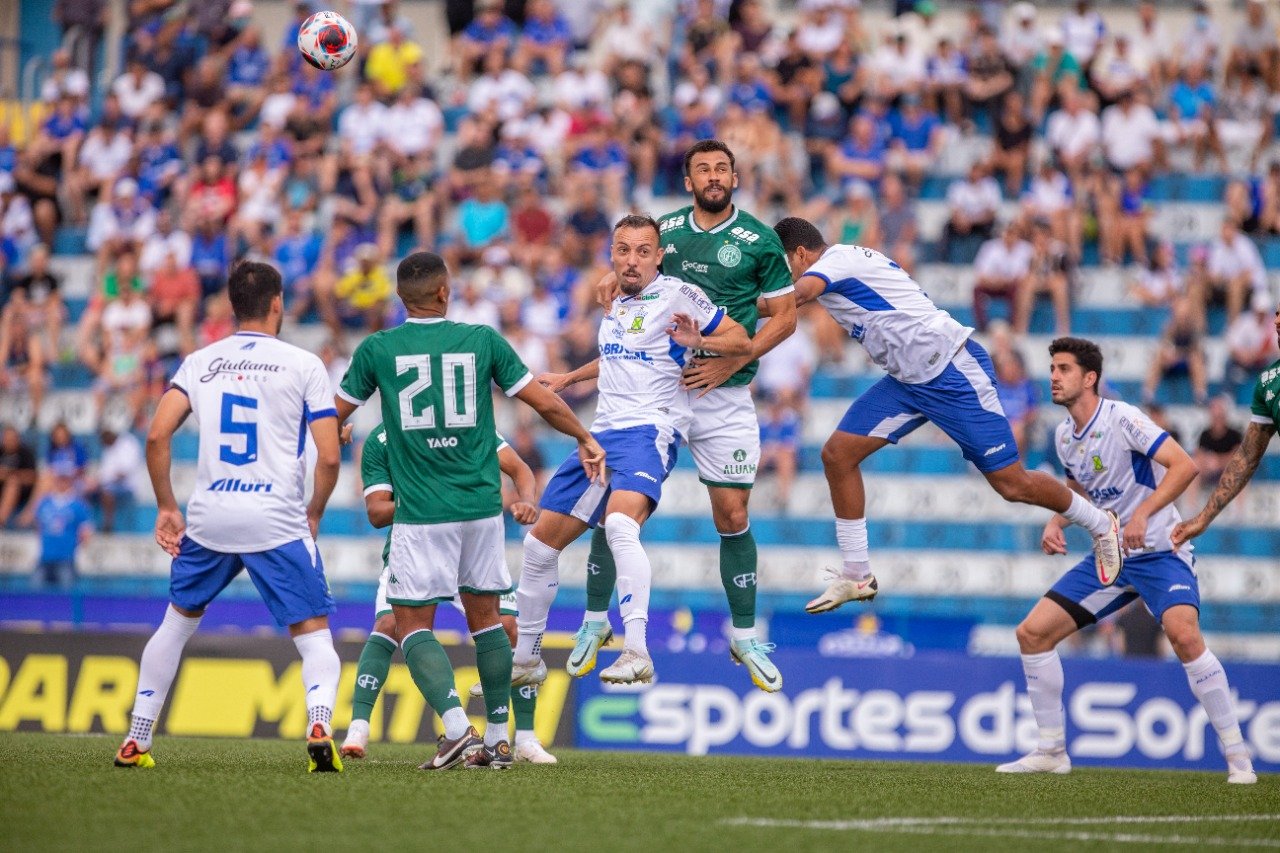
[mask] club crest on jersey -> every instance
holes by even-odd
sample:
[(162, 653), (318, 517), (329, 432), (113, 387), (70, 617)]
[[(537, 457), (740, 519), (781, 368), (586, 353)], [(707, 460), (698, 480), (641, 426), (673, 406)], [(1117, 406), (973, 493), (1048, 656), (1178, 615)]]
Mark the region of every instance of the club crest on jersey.
[(1107, 470), (1099, 455), (1093, 453), (1092, 460), (1093, 471), (1096, 473), (1101, 473)]
[(730, 244), (726, 244), (719, 249), (717, 255), (717, 259), (721, 265), (727, 268), (735, 268), (741, 261), (743, 256), (741, 251), (737, 246)]
[(630, 325), (626, 330), (626, 334), (641, 334), (644, 330), (644, 326), (645, 312), (643, 308), (638, 308), (631, 321)]

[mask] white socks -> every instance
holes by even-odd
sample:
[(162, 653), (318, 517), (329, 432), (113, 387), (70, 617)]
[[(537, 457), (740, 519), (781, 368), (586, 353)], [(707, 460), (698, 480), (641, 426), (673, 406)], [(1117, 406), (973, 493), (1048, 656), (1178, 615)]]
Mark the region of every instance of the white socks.
[(522, 569), (517, 594), (517, 601), (519, 610), (517, 643), (514, 652), (514, 662), (519, 665), (529, 665), (540, 658), (541, 642), (550, 609), (558, 591), (558, 560), (561, 552), (545, 544), (529, 533), (525, 537)]
[(589, 622), (604, 623), (608, 621), (608, 615), (607, 611), (591, 611), (589, 610), (584, 612), (584, 622)]
[(624, 648), (648, 655), (646, 635), (652, 576), (651, 563), (640, 542), (640, 523), (621, 513), (609, 513), (605, 520), (606, 536), (617, 567), (617, 588), (620, 610), (625, 630)]
[(1089, 531), (1092, 536), (1097, 537), (1110, 531), (1111, 523), (1109, 516), (1102, 510), (1090, 503), (1072, 490), (1070, 507), (1061, 514), (1072, 523)]
[(1225, 753), (1243, 748), (1243, 740), (1236, 711), (1230, 693), (1229, 685), (1222, 665), (1212, 652), (1207, 649), (1198, 659), (1183, 664), (1192, 691), (1205, 709), (1209, 720), (1218, 734)]
[(1062, 663), (1056, 649), (1045, 653), (1021, 655), (1028, 691), (1039, 732), (1039, 750), (1051, 752), (1065, 748), (1065, 714), (1062, 702), (1064, 679)]
[(853, 519), (836, 518), (835, 522), (837, 543), (843, 560), (841, 575), (852, 580), (861, 581), (870, 575), (868, 537), (865, 518)]
[(326, 628), (305, 634), (294, 636), (293, 639), (302, 659), (301, 673), (308, 712), (308, 727), (318, 722), (323, 724), (327, 732), (331, 730), (331, 723), (342, 665), (334, 646), (330, 630)]
[(133, 709), (133, 719), (129, 737), (137, 741), (143, 751), (150, 749), (154, 722), (160, 714), (179, 667), (182, 653), (186, 643), (199, 627), (201, 617), (184, 617), (169, 605), (161, 624), (146, 645), (140, 661), (138, 686)]
[(446, 739), (453, 741), (465, 735), (471, 724), (464, 710), (459, 707), (449, 708), (442, 716), (441, 720), (444, 726)]

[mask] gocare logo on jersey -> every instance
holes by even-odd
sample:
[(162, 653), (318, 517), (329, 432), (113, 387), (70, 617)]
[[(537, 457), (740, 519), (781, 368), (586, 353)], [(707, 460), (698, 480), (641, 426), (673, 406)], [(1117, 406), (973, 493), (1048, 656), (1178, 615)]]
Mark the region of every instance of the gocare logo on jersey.
[(276, 373), (282, 372), (286, 369), (284, 365), (254, 362), (247, 360), (234, 361), (230, 359), (216, 358), (210, 362), (206, 371), (198, 380), (202, 383), (207, 383), (222, 375), (236, 374), (238, 378), (244, 374), (263, 373), (261, 372)]

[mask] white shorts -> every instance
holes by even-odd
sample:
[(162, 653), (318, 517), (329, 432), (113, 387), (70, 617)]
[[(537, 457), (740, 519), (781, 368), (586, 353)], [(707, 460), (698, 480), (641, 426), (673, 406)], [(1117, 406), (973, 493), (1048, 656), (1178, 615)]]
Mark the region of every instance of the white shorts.
[(699, 398), (700, 390), (689, 391), (689, 403), (693, 413), (693, 420), (686, 437), (689, 448), (697, 466), (700, 479), (705, 485), (749, 489), (753, 486), (760, 458), (760, 434), (755, 405), (749, 386), (726, 387), (722, 386)]
[[(387, 602), (387, 587), (389, 575), (389, 568), (384, 566), (380, 576), (376, 595), (374, 621), (393, 612), (391, 605)], [(518, 616), (517, 595), (514, 590), (499, 596), (499, 611), (501, 615)], [(452, 603), (459, 612), (465, 614), (465, 610), (459, 600), (453, 598)]]
[(512, 591), (513, 587), (505, 559), (503, 519), (499, 515), (488, 518), (468, 521), (418, 525), (395, 523), (392, 528), (385, 602), (390, 605), (421, 606), (452, 600), (460, 590), (478, 594), (502, 594)]

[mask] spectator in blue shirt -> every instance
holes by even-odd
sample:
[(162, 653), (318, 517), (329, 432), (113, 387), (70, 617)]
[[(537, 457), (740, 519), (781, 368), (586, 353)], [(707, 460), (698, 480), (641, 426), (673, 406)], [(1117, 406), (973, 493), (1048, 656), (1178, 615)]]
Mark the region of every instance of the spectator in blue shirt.
[(761, 454), (759, 468), (761, 474), (771, 471), (777, 475), (776, 506), (783, 515), (787, 511), (790, 493), (796, 477), (801, 440), (801, 419), (784, 394), (775, 394), (770, 398), (765, 415), (760, 421)]
[(177, 146), (167, 137), (163, 124), (157, 121), (143, 122), (140, 128), (140, 137), (137, 145), (138, 183), (141, 195), (145, 198), (158, 210), (167, 204), (175, 181), (186, 169)]
[(59, 420), (50, 432), (50, 443), (45, 455), (45, 462), (52, 471), (60, 466), (71, 471), (74, 478), (77, 482), (82, 478), (89, 460), (88, 453), (81, 443), (76, 440), (65, 422)]
[(582, 135), (582, 146), (571, 160), (569, 169), (575, 180), (592, 181), (602, 188), (606, 206), (614, 210), (621, 209), (624, 203), (625, 185), (629, 170), (629, 159), (626, 149), (614, 137), (609, 126), (601, 122), (596, 122)]
[(941, 123), (936, 115), (923, 107), (919, 95), (910, 92), (902, 97), (900, 109), (889, 116), (892, 133), (890, 161), (892, 170), (903, 174), (908, 184), (914, 189), (922, 184), (925, 175), (936, 161), (941, 151), (943, 136)]
[(266, 94), (266, 80), (271, 67), (271, 57), (262, 46), (258, 28), (251, 26), (246, 28), (240, 36), (235, 49), (228, 58), (226, 71), (227, 97), (241, 125), (248, 122), (257, 112)]
[(322, 248), (322, 237), (317, 231), (304, 229), (302, 211), (291, 207), (286, 211), (283, 231), (276, 239), (271, 259), (280, 271), (285, 289), (285, 303), (289, 309), (290, 316), (297, 322), (308, 311), (313, 301), (313, 277), (318, 265)]
[(1025, 460), (1036, 419), (1039, 400), (1035, 383), (1028, 377), (1022, 355), (1015, 350), (1010, 350), (994, 360), (997, 376), (997, 395), (1012, 429), (1020, 455)]
[(231, 248), (225, 230), (221, 228), (218, 218), (211, 216), (203, 216), (198, 222), (192, 237), (191, 263), (199, 278), (203, 295), (208, 296), (218, 292), (224, 288), (231, 259)]
[(35, 521), (40, 541), (40, 554), (37, 569), (37, 581), (47, 587), (69, 587), (75, 577), (75, 561), (78, 548), (91, 536), (93, 529), (91, 510), (77, 492), (75, 484), (75, 469), (73, 465), (61, 462), (52, 468), (52, 488), (38, 503), (35, 513)]
[(1216, 90), (1211, 80), (1207, 79), (1204, 62), (1192, 62), (1187, 65), (1182, 77), (1171, 86), (1169, 91), (1170, 109), (1169, 123), (1173, 127), (1174, 144), (1193, 143), (1195, 169), (1202, 170), (1207, 155), (1210, 150), (1215, 154), (1222, 172), (1229, 171), (1223, 147), (1216, 130), (1215, 114), (1217, 103)]
[(476, 4), (476, 16), (457, 37), (455, 44), (456, 67), (461, 81), (466, 82), (473, 75), (481, 72), (484, 56), (495, 46), (499, 46), (505, 51), (511, 51), (519, 34), (516, 24), (504, 15), (502, 0), (479, 0)]
[(497, 183), (490, 171), (486, 168), (476, 179), (473, 195), (458, 206), (457, 213), (455, 239), (446, 249), (446, 255), (450, 259), (450, 268), (458, 268), (462, 263), (470, 264), (478, 262), (487, 247), (504, 242), (510, 236), (510, 214), (508, 206), (499, 193)]
[(513, 61), (514, 68), (529, 76), (535, 76), (543, 74), (558, 75), (563, 71), (573, 42), (572, 30), (567, 20), (559, 13), (551, 0), (531, 0), (527, 7), (524, 28), (519, 38)]
[(860, 113), (852, 119), (850, 137), (830, 154), (828, 165), (828, 175), (840, 183), (833, 188), (838, 199), (845, 189), (852, 182), (861, 181), (875, 188), (884, 174), (886, 162), (886, 151), (884, 143), (877, 137), (872, 117)]

